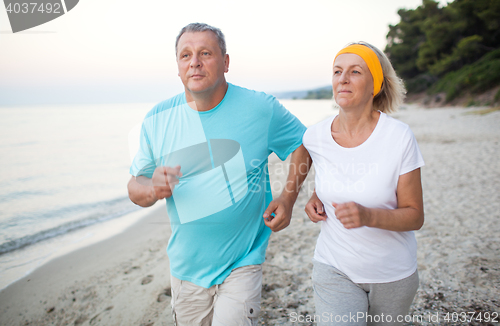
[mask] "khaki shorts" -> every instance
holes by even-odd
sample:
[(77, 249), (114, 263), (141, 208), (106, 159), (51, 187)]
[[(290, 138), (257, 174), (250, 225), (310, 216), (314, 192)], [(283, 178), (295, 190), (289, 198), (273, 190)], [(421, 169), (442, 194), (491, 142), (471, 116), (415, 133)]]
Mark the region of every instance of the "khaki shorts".
[(260, 311), (260, 305), (262, 281), (262, 269), (261, 265), (252, 265), (234, 269), (222, 284), (213, 286), (207, 289), (187, 281), (179, 280), (171, 275), (172, 303), (172, 313), (176, 326), (194, 325), (207, 326), (211, 325), (218, 326), (224, 325), (253, 326), (257, 325), (258, 318)]

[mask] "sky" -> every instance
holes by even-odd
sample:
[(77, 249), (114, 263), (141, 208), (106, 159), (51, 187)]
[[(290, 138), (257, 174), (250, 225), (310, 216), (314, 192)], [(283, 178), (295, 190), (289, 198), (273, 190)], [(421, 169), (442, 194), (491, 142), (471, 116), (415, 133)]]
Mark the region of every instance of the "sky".
[(414, 9), (421, 4), (421, 0), (301, 0), (257, 0), (249, 1), (203, 0), (181, 1), (159, 0), (80, 0), (76, 7), (61, 17), (23, 32), (13, 33), (4, 7), (0, 2), (0, 106), (94, 103), (156, 102), (166, 99), (184, 90), (178, 75), (175, 57), (175, 38), (182, 27), (192, 22), (203, 22), (220, 28), (225, 35), (230, 62), (227, 81), (240, 86), (270, 93), (313, 89), (331, 84), (332, 60), (337, 52), (350, 41), (366, 41), (383, 50), (390, 24), (399, 23), (398, 8)]

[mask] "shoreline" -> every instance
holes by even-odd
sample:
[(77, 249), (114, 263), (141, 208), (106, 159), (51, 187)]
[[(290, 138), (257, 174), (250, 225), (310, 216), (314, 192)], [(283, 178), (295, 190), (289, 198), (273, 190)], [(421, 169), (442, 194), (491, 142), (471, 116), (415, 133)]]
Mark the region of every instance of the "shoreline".
[[(430, 325), (443, 324), (447, 314), (500, 312), (500, 224), (500, 111), (483, 115), (477, 114), (481, 108), (424, 108), (408, 104), (392, 116), (408, 124), (416, 136), (426, 164), (422, 169), (422, 180), (424, 191), (425, 222), (422, 229), (415, 232), (418, 244), (418, 262), (420, 286), (410, 311), (417, 319), (404, 325)], [(49, 324), (96, 325), (172, 325), (169, 291), (170, 285), (168, 259), (166, 250), (170, 229), (164, 202), (159, 202), (147, 215), (119, 234), (50, 261), (19, 281), (0, 291), (0, 325), (45, 325)], [(314, 180), (313, 171), (307, 178), (293, 210), (292, 224), (284, 230), (271, 235), (263, 269), (262, 308), (258, 324), (269, 325), (291, 325), (291, 316), (314, 316), (314, 307), (311, 277), (312, 258), (320, 226), (309, 221), (304, 211)], [(284, 183), (286, 164), (270, 156), (269, 163), (271, 184)], [(500, 315), (497, 322), (488, 322), (493, 325), (500, 325)], [(473, 325), (487, 324), (472, 321)]]
[[(56, 321), (70, 321), (76, 325), (94, 323), (98, 320), (105, 322), (106, 318), (113, 320), (133, 321), (134, 310), (130, 311), (130, 299), (134, 298), (140, 313), (147, 311), (150, 303), (155, 301), (170, 285), (169, 266), (165, 251), (170, 233), (170, 227), (164, 202), (159, 203), (147, 211), (139, 220), (118, 234), (53, 259), (33, 271), (0, 291), (0, 325), (15, 325), (22, 324), (43, 325)], [(157, 305), (170, 304), (167, 299)], [(142, 286), (142, 291), (136, 291), (135, 286)], [(38, 316), (37, 321), (30, 321), (34, 316)], [(136, 320), (139, 325), (143, 320)]]
[(79, 228), (63, 234), (58, 235), (18, 249), (2, 254), (2, 259), (9, 261), (16, 261), (15, 265), (9, 266), (0, 273), (0, 291), (24, 277), (27, 276), (40, 267), (54, 259), (66, 255), (83, 248), (112, 237), (122, 232), (148, 214), (148, 210), (138, 209), (118, 217), (101, 222)]

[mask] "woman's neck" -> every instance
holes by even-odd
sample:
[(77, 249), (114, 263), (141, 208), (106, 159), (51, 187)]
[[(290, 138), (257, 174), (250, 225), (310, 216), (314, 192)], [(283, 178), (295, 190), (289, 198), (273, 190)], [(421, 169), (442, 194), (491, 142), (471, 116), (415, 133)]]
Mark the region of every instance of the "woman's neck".
[(369, 138), (376, 126), (380, 116), (380, 111), (375, 111), (370, 107), (369, 109), (359, 110), (348, 109), (348, 110), (341, 108), (338, 115), (333, 122), (331, 128), (332, 137), (340, 146), (350, 148), (359, 146)]
[(355, 109), (346, 109), (340, 108), (338, 116), (335, 120), (337, 123), (335, 124), (333, 129), (339, 132), (345, 133), (348, 135), (355, 135), (363, 132), (367, 128), (371, 130), (375, 127), (378, 121), (380, 114), (378, 111), (374, 111), (372, 104), (363, 108)]

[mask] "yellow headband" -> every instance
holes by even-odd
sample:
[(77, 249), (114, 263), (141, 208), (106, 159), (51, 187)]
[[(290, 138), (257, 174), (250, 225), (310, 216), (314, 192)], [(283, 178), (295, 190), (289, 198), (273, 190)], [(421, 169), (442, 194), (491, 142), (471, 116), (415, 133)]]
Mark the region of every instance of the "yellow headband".
[(341, 54), (350, 53), (355, 54), (359, 56), (364, 60), (368, 67), (370, 71), (373, 78), (374, 86), (374, 97), (379, 93), (382, 86), (383, 78), (383, 71), (378, 57), (373, 50), (372, 50), (367, 46), (359, 44), (355, 44), (348, 46), (339, 51), (334, 60)]

